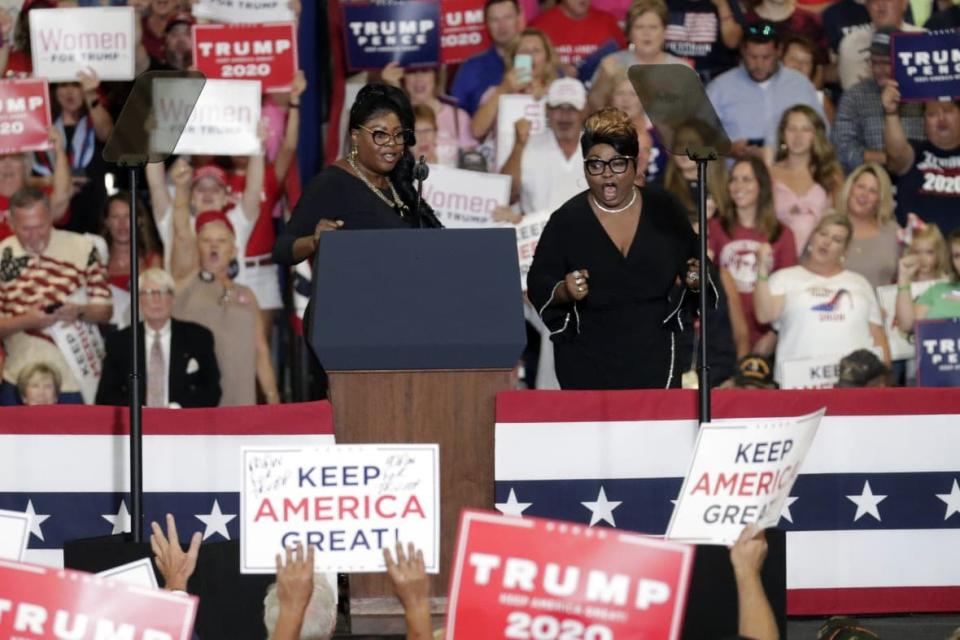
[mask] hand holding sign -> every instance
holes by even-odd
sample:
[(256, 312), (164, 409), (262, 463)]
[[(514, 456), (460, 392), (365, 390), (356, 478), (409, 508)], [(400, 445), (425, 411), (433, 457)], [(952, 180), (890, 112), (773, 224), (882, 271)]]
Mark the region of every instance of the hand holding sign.
[(277, 597), (282, 611), (295, 614), (302, 618), (311, 598), (313, 591), (315, 551), (313, 546), (308, 547), (306, 553), (301, 545), (285, 549), (285, 563), (284, 556), (278, 553), (276, 557)]
[(394, 561), (389, 548), (384, 547), (383, 552), (386, 570), (398, 598), (408, 612), (423, 606), (428, 606), (429, 590), (429, 582), (425, 569), (423, 551), (416, 549), (413, 543), (408, 543), (408, 548), (405, 554), (402, 543), (396, 542), (396, 561)]
[(901, 98), (899, 88), (899, 84), (894, 79), (888, 79), (884, 86), (881, 95), (881, 102), (883, 110), (886, 115), (897, 115)]

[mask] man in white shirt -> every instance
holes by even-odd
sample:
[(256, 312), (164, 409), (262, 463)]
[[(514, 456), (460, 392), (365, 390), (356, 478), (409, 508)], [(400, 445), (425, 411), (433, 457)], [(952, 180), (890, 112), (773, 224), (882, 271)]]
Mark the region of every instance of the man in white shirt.
[(556, 209), (569, 199), (587, 188), (583, 165), (583, 158), (579, 143), (582, 126), (585, 119), (586, 91), (583, 84), (574, 78), (560, 78), (551, 84), (546, 99), (547, 128), (538, 134), (530, 135), (530, 122), (524, 119), (517, 121), (514, 148), (500, 172), (512, 176), (511, 202), (519, 201), (522, 213), (529, 213)]
[[(215, 355), (213, 334), (199, 324), (172, 319), (174, 284), (172, 277), (163, 269), (149, 269), (139, 276), (139, 301), (143, 323), (143, 337), (139, 344), (141, 401), (148, 407), (204, 407), (217, 406), (221, 397), (220, 374)], [(112, 405), (125, 405), (129, 403), (130, 384), (131, 342), (130, 327), (109, 336), (106, 343), (106, 355), (96, 400), (97, 404)]]

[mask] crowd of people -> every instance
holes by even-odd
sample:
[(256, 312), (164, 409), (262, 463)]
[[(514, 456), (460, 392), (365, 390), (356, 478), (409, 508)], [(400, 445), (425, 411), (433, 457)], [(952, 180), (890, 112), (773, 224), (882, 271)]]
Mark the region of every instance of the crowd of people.
[[(510, 201), (492, 212), (496, 222), (520, 224), (528, 213), (555, 212), (541, 239), (525, 296), (529, 343), (520, 366), (522, 385), (541, 388), (645, 388), (695, 385), (697, 360), (695, 290), (697, 167), (681, 150), (702, 146), (715, 137), (707, 124), (692, 120), (676, 130), (669, 150), (634, 91), (626, 71), (633, 65), (679, 65), (696, 71), (732, 143), (729, 158), (708, 168), (709, 265), (711, 386), (777, 386), (790, 363), (865, 350), (885, 374), (847, 384), (912, 384), (916, 373), (909, 359), (894, 360), (888, 342), (891, 330), (909, 338), (917, 320), (959, 317), (960, 225), (955, 224), (954, 166), (960, 161), (960, 107), (954, 101), (903, 102), (892, 73), (891, 36), (921, 29), (920, 16), (942, 29), (952, 14), (946, 8), (922, 17), (903, 0), (842, 0), (827, 6), (797, 6), (793, 1), (730, 2), (560, 0), (553, 6), (515, 0), (486, 0), (483, 11), (491, 47), (454, 68), (406, 68), (394, 63), (368, 75), (350, 110), (344, 157), (326, 167), (300, 192), (297, 150), (304, 77), (298, 73), (289, 92), (262, 95), (261, 153), (249, 156), (195, 155), (147, 165), (143, 193), (129, 193), (123, 173), (100, 157), (131, 84), (101, 81), (93, 68), (78, 74), (77, 81), (50, 84), (54, 116), (50, 150), (0, 156), (0, 240), (2, 404), (65, 402), (125, 403), (129, 390), (129, 305), (138, 303), (144, 321), (142, 397), (148, 406), (181, 407), (274, 403), (290, 398), (288, 353), (281, 338), (289, 334), (291, 266), (313, 256), (322, 234), (342, 229), (440, 227), (428, 203), (418, 200), (412, 177), (415, 156), (437, 164), (509, 175)], [(135, 2), (139, 16), (138, 70), (191, 68), (191, 3), (172, 0)], [(31, 75), (29, 16), (71, 2), (28, 1), (17, 20), (0, 19), (4, 37), (0, 55), (8, 79)], [(71, 330), (102, 337), (100, 387), (90, 389), (62, 349)], [(499, 112), (503, 96), (526, 95), (543, 114), (542, 129), (523, 117), (505, 125)], [(139, 247), (140, 300), (129, 301), (130, 245)], [(880, 308), (877, 289), (895, 286), (895, 304)], [(133, 230), (128, 216), (135, 201), (140, 214)], [(754, 381), (761, 360), (771, 375)]]

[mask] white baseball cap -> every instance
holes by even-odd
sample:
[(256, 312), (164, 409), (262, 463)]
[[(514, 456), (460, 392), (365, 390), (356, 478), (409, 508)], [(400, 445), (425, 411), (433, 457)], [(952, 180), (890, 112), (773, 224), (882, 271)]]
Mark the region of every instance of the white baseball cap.
[(578, 110), (583, 110), (586, 104), (587, 94), (584, 85), (578, 80), (574, 78), (561, 78), (552, 82), (549, 88), (547, 96), (547, 105), (551, 107), (557, 107), (563, 105), (569, 105)]

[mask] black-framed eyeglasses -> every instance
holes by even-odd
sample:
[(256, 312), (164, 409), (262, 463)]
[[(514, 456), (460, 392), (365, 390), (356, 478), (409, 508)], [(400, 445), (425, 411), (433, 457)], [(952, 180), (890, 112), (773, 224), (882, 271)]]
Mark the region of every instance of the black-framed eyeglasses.
[(409, 130), (403, 130), (395, 134), (391, 134), (382, 130), (372, 130), (359, 124), (358, 128), (370, 133), (373, 141), (377, 146), (404, 145), (408, 135), (414, 133)]
[(616, 156), (608, 160), (604, 160), (596, 158), (587, 159), (584, 162), (585, 169), (588, 174), (596, 176), (603, 174), (608, 166), (613, 174), (622, 174), (626, 172), (629, 167), (631, 162), (635, 162), (636, 158), (624, 156)]

